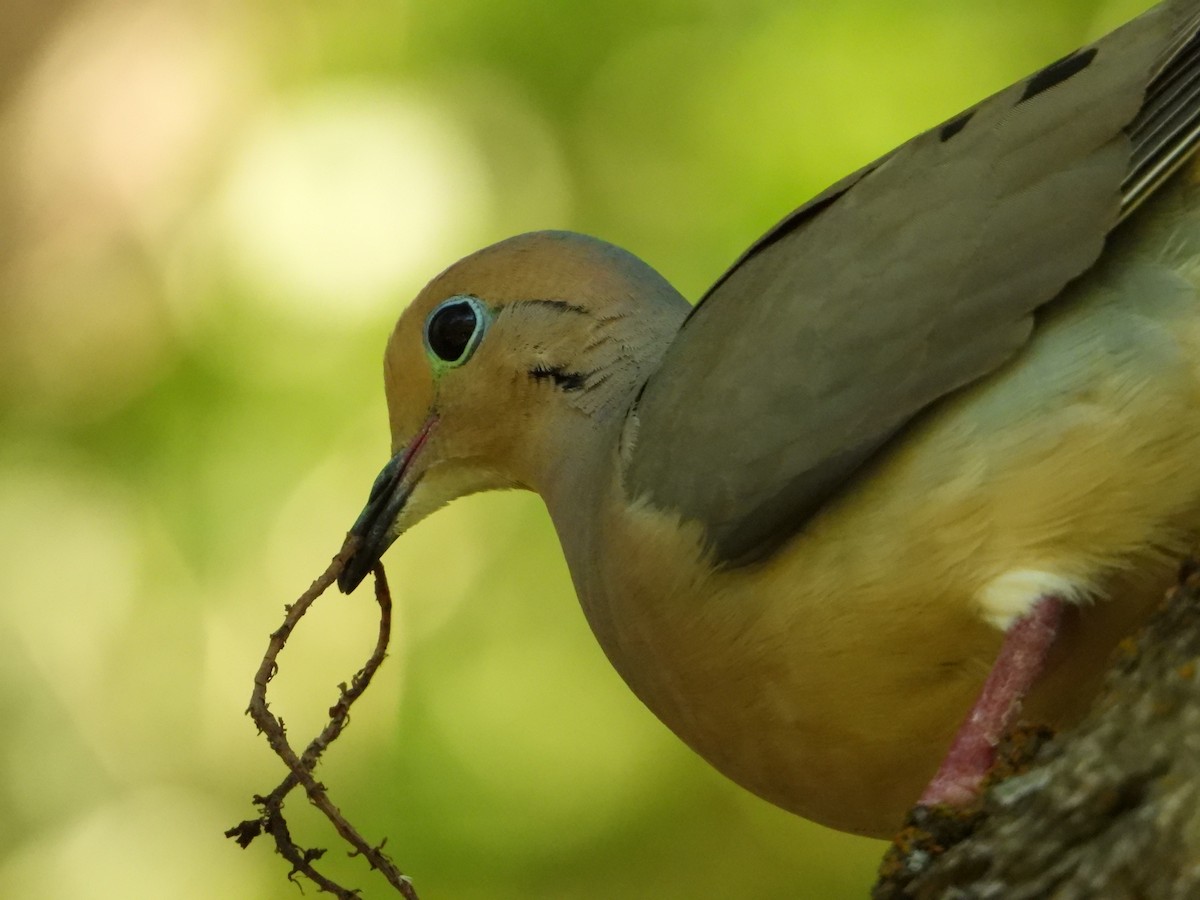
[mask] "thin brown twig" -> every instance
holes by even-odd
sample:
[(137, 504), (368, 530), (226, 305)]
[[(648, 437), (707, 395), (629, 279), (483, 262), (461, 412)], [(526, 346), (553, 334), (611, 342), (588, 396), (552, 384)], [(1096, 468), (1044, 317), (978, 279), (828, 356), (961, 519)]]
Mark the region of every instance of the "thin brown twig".
[(328, 797), (325, 787), (310, 774), (323, 753), (348, 724), (350, 707), (363, 694), (386, 654), (391, 626), (391, 597), (381, 563), (373, 568), (376, 600), (380, 608), (380, 627), (375, 647), (365, 666), (354, 675), (349, 686), (339, 683), (339, 699), (329, 711), (330, 721), (298, 757), (287, 739), (283, 721), (270, 712), (266, 697), (267, 686), (278, 670), (277, 658), (297, 624), (318, 597), (333, 583), (356, 548), (356, 542), (350, 537), (325, 571), (294, 604), (287, 606), (283, 624), (271, 634), (268, 647), (255, 678), (253, 691), (248, 711), (274, 751), (288, 767), (290, 773), (270, 794), (253, 797), (262, 812), (259, 818), (245, 821), (224, 833), (245, 847), (263, 832), (273, 835), (277, 851), (294, 866), (288, 877), (304, 874), (322, 890), (347, 900), (360, 897), (358, 890), (343, 888), (317, 871), (312, 863), (323, 855), (325, 850), (300, 848), (293, 840), (281, 810), (286, 796), (298, 784), (303, 786), (311, 802), (323, 812), (340, 835), (354, 848), (352, 855), (363, 855), (406, 900), (419, 900), (411, 882), (382, 851), (383, 843), (372, 847), (346, 819)]

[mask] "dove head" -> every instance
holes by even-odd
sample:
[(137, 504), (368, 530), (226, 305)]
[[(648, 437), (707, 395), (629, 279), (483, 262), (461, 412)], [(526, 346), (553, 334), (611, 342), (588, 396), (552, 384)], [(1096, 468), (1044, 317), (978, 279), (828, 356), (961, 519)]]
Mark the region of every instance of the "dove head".
[(360, 542), (338, 581), (343, 592), (353, 590), (388, 546), (408, 528), (450, 500), (483, 490), (522, 487), (548, 494), (569, 477), (565, 472), (619, 426), (642, 384), (655, 368), (690, 307), (665, 279), (633, 255), (597, 239), (566, 232), (538, 232), (503, 240), (455, 263), (426, 286), (399, 319), (386, 348), (384, 366), (393, 456), (374, 483), (368, 502), (351, 532)]

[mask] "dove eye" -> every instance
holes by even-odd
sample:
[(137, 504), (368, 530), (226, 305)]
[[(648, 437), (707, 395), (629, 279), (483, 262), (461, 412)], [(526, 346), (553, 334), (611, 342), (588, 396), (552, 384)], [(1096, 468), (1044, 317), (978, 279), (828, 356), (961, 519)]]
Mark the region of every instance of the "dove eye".
[(467, 361), (478, 344), (487, 326), (489, 319), (486, 307), (475, 297), (457, 296), (445, 301), (433, 310), (426, 320), (424, 337), (427, 350), (439, 363), (452, 366), (461, 365)]

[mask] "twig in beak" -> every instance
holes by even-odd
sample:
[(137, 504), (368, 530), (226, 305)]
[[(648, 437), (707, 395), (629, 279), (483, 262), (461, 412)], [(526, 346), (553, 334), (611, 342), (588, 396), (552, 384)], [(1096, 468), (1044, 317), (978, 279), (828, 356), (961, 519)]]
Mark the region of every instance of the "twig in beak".
[(313, 778), (312, 772), (323, 753), (348, 724), (350, 707), (364, 692), (385, 657), (390, 635), (392, 602), (382, 564), (377, 562), (372, 569), (375, 581), (375, 597), (380, 609), (379, 631), (374, 650), (365, 665), (353, 677), (349, 685), (339, 684), (339, 699), (329, 710), (330, 720), (299, 757), (287, 740), (284, 722), (270, 711), (266, 696), (267, 686), (278, 670), (277, 658), (298, 623), (313, 603), (334, 582), (357, 547), (357, 539), (349, 536), (326, 570), (295, 603), (287, 606), (283, 624), (271, 634), (268, 647), (256, 675), (248, 712), (273, 749), (289, 769), (289, 774), (269, 795), (255, 795), (253, 801), (262, 811), (258, 818), (246, 820), (224, 833), (244, 848), (265, 831), (274, 837), (277, 852), (293, 865), (288, 879), (303, 873), (322, 890), (345, 900), (360, 898), (359, 891), (344, 888), (319, 873), (313, 865), (326, 851), (300, 848), (292, 838), (282, 811), (285, 797), (298, 784), (303, 786), (310, 801), (327, 817), (342, 838), (354, 848), (352, 855), (362, 855), (407, 900), (419, 900), (414, 886), (382, 850), (383, 842), (373, 847), (357, 831), (330, 800), (324, 786)]

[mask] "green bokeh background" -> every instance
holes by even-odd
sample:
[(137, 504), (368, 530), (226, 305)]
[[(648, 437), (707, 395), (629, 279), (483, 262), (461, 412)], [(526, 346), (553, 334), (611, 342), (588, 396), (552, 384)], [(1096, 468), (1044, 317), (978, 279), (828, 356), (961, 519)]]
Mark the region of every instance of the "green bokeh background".
[[(1146, 0), (950, 0), (809, 2), (708, 0), (349, 2), (343, 0), (2, 0), (0, 61), (0, 895), (58, 898), (296, 898), (283, 862), (262, 842), (243, 852), (221, 836), (282, 773), (243, 711), (267, 634), (337, 547), (389, 450), (379, 362), (392, 320), (427, 278), (464, 253), (515, 232), (548, 227), (588, 231), (632, 249), (695, 298), (758, 233), (832, 180), (1145, 8)], [(706, 767), (644, 711), (607, 665), (580, 616), (554, 537), (537, 497), (511, 494), (464, 499), (412, 531), (386, 557), (398, 604), (393, 653), (320, 772), (339, 804), (369, 837), (381, 838), (427, 898), (861, 898), (883, 845), (809, 825), (748, 795)], [(362, 664), (373, 636), (374, 608), (365, 595), (324, 598), (287, 651), (272, 696), (297, 740), (317, 729), (340, 681)], [(295, 827), (302, 842), (332, 847), (330, 872), (381, 897), (385, 888), (297, 801)]]

